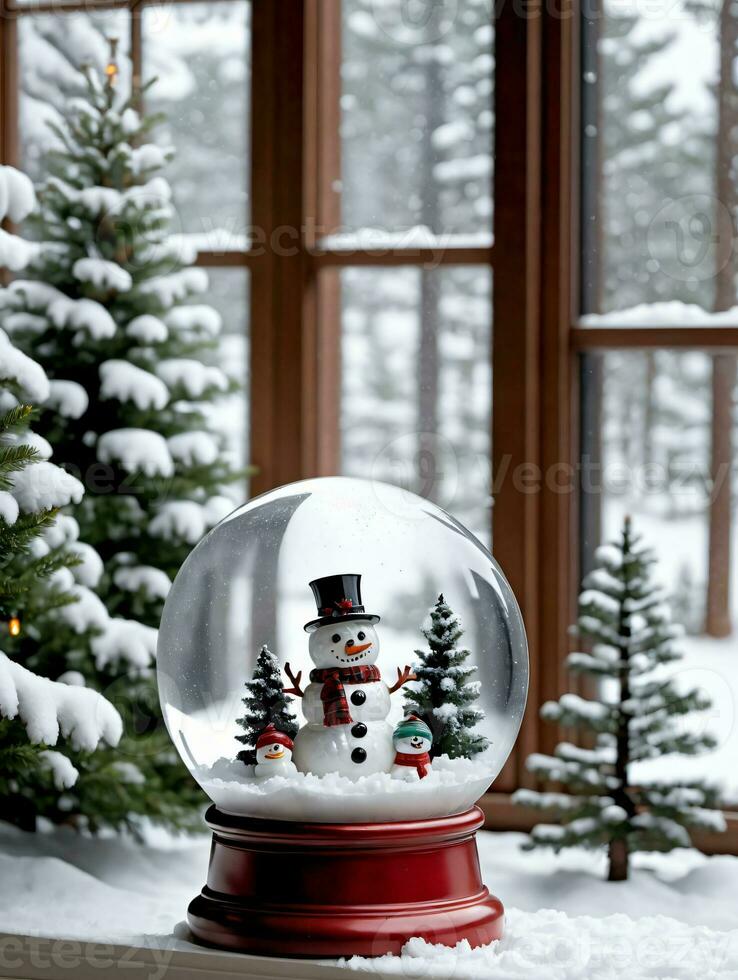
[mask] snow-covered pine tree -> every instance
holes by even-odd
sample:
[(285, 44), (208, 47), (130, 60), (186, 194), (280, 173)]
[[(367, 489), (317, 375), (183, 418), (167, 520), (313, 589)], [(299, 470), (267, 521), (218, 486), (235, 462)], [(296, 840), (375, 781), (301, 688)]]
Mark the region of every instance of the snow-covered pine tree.
[(553, 756), (534, 754), (527, 759), (527, 768), (541, 778), (561, 784), (565, 792), (537, 792), (525, 789), (514, 794), (516, 803), (549, 811), (561, 817), (561, 824), (541, 824), (534, 828), (525, 847), (548, 847), (558, 851), (569, 846), (608, 847), (609, 880), (627, 879), (630, 853), (647, 850), (665, 851), (690, 845), (689, 828), (724, 829), (715, 789), (703, 780), (661, 781), (633, 769), (636, 764), (672, 753), (693, 755), (716, 745), (710, 735), (697, 733), (679, 724), (684, 716), (710, 708), (710, 701), (697, 689), (683, 690), (667, 669), (681, 658), (676, 643), (683, 630), (672, 622), (664, 592), (654, 584), (650, 570), (656, 559), (634, 532), (626, 516), (619, 542), (599, 547), (596, 554), (597, 567), (586, 577), (579, 599), (578, 635), (591, 643), (588, 652), (571, 652), (566, 663), (571, 672), (593, 679), (599, 686), (600, 696), (589, 700), (570, 692), (542, 706), (541, 717), (592, 736), (594, 745), (587, 749), (565, 742), (558, 743)]
[[(97, 590), (115, 622), (126, 616), (154, 634), (171, 580), (194, 543), (234, 506), (221, 490), (238, 476), (207, 420), (212, 401), (233, 388), (225, 373), (213, 364), (221, 317), (212, 308), (185, 302), (208, 287), (205, 270), (189, 266), (195, 251), (169, 234), (172, 213), (170, 188), (159, 172), (172, 154), (147, 140), (156, 118), (138, 114), (138, 97), (126, 98), (116, 92), (117, 67), (112, 60), (107, 73), (86, 70), (86, 95), (68, 99), (64, 123), (54, 126), (59, 147), (47, 156), (48, 177), (38, 189), (40, 210), (35, 226), (39, 245), (28, 276), (10, 284), (8, 309), (3, 324), (26, 353), (38, 360), (50, 376), (51, 390), (36, 427), (54, 447), (55, 458), (84, 482), (87, 496), (72, 511), (84, 539), (99, 551), (105, 568)], [(151, 662), (153, 650), (112, 640), (97, 660), (101, 682), (118, 692), (128, 732), (136, 742), (131, 756), (142, 771), (153, 816), (177, 824), (196, 819), (200, 795), (180, 765), (162, 723)], [(135, 683), (121, 667), (121, 657), (135, 655)]]
[[(196, 787), (183, 776), (158, 714), (158, 700), (152, 667), (156, 644), (156, 629), (146, 623), (126, 617), (123, 601), (104, 603), (96, 592), (104, 588), (106, 598), (115, 595), (103, 562), (108, 560), (103, 548), (94, 549), (80, 533), (80, 522), (67, 512), (59, 517), (35, 545), (36, 549), (67, 547), (78, 559), (73, 569), (60, 569), (54, 581), (72, 594), (75, 602), (59, 607), (57, 615), (27, 619), (20, 636), (6, 640), (10, 657), (45, 678), (71, 677), (74, 684), (104, 692), (125, 717), (125, 734), (116, 750), (102, 747), (82, 765), (74, 788), (58, 798), (58, 794), (28, 792), (23, 799), (5, 800), (5, 817), (31, 827), (38, 816), (95, 828), (126, 825), (135, 830), (143, 816), (181, 827), (196, 827), (201, 796)], [(72, 474), (45, 462), (51, 451), (51, 410), (44, 412), (35, 427), (45, 433), (23, 434), (43, 459), (33, 467), (46, 466), (44, 481), (70, 480), (77, 489), (56, 503), (69, 505), (81, 519), (89, 513), (82, 500), (84, 487)], [(51, 322), (25, 308), (23, 280), (16, 280), (0, 292), (0, 324), (14, 336)], [(28, 377), (27, 365), (33, 364), (37, 380), (32, 391), (26, 388), (23, 397), (37, 405), (51, 406), (79, 402), (84, 393), (76, 384), (49, 379), (41, 366), (25, 355), (24, 378)], [(34, 203), (33, 188), (24, 176), (5, 167), (0, 201), (9, 201), (7, 214), (18, 223)], [(43, 262), (49, 245), (5, 235), (0, 241), (3, 262), (16, 273), (27, 262)], [(3, 370), (3, 408), (15, 407), (20, 396), (18, 379)], [(59, 362), (77, 357), (81, 370), (88, 361), (78, 345), (87, 341), (90, 333), (80, 325), (76, 346), (59, 357)], [(2, 364), (17, 364), (24, 355), (6, 340)], [(54, 293), (54, 287), (31, 281), (27, 288)], [(42, 499), (36, 491), (29, 499), (35, 505)]]
[(285, 694), (280, 665), (276, 658), (264, 644), (258, 656), (252, 679), (246, 682), (247, 695), (242, 699), (245, 709), (244, 716), (236, 720), (245, 733), (234, 737), (247, 748), (238, 753), (238, 759), (249, 765), (256, 762), (255, 750), (258, 735), (271, 723), (280, 731), (294, 738), (298, 730), (296, 717), (289, 708), (293, 700)]
[(49, 178), (38, 189), (41, 206), (36, 228), (41, 242), (29, 278), (11, 284), (15, 313), (6, 323), (24, 351), (39, 360), (51, 379), (52, 395), (39, 420), (38, 429), (50, 440), (61, 463), (80, 472), (89, 492), (76, 515), (87, 540), (102, 549), (106, 567), (103, 596), (109, 606), (156, 626), (170, 581), (194, 543), (234, 505), (220, 491), (241, 475), (232, 470), (215, 433), (208, 431), (207, 405), (232, 387), (227, 377), (212, 361), (221, 319), (211, 307), (184, 302), (207, 288), (206, 271), (189, 265), (195, 254), (182, 239), (170, 236), (171, 191), (159, 172), (173, 152), (146, 141), (156, 118), (140, 117), (133, 100), (116, 95), (114, 64), (104, 80), (88, 69), (86, 97), (69, 99), (66, 121), (55, 133), (64, 148), (48, 153)]
[[(98, 555), (68, 534), (67, 518), (57, 518), (57, 508), (82, 497), (82, 483), (48, 461), (52, 448), (27, 427), (33, 411), (27, 401), (41, 401), (48, 396), (49, 383), (41, 367), (15, 348), (0, 329), (0, 624), (0, 807), (4, 819), (33, 830), (38, 813), (62, 812), (64, 796), (77, 783), (80, 769), (102, 742), (115, 747), (121, 736), (122, 722), (115, 708), (97, 692), (86, 687), (82, 675), (61, 671), (52, 678), (35, 673), (35, 651), (51, 637), (72, 651), (84, 633), (102, 635), (107, 612), (86, 586), (102, 566)], [(35, 203), (31, 183), (15, 169), (3, 166), (0, 170), (0, 217), (20, 221)], [(0, 234), (0, 264), (17, 272), (34, 252), (32, 245), (3, 230)]]
[[(24, 667), (25, 652), (56, 630), (74, 644), (76, 637), (67, 615), (84, 593), (84, 587), (74, 583), (74, 572), (80, 564), (80, 555), (58, 538), (54, 509), (83, 491), (80, 483), (41, 458), (36, 440), (26, 427), (32, 408), (22, 403), (10, 408), (0, 408), (0, 618), (4, 624), (0, 652), (0, 807), (4, 819), (33, 831), (39, 811), (63, 810), (63, 801), (79, 778), (79, 769), (102, 742), (115, 747), (122, 733), (122, 720), (112, 704), (69, 672), (54, 681)], [(11, 352), (4, 333), (0, 330), (0, 359), (3, 363), (0, 393), (22, 388), (21, 379), (31, 363), (23, 365), (19, 352)]]
[(430, 613), (431, 625), (422, 630), (430, 648), (426, 651), (416, 649), (415, 653), (419, 660), (413, 667), (416, 680), (405, 687), (404, 713), (414, 713), (429, 726), (433, 734), (432, 756), (446, 755), (451, 758), (470, 757), (488, 748), (488, 739), (472, 730), (484, 716), (482, 711), (472, 705), (479, 697), (480, 683), (470, 679), (476, 670), (475, 666), (466, 664), (470, 650), (457, 647), (464, 630), (441, 594)]

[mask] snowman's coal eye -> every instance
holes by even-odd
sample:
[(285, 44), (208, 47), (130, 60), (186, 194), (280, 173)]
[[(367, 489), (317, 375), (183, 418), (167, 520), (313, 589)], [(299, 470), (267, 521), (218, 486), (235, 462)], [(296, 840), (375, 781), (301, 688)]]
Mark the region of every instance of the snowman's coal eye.
[(273, 748), (273, 751), (278, 751), (279, 747), (276, 743), (272, 748)]
[(339, 643), (341, 638), (339, 634), (333, 634), (330, 640), (334, 643)]
[(357, 635), (359, 640), (362, 641), (364, 640), (366, 635), (363, 631), (359, 631)]

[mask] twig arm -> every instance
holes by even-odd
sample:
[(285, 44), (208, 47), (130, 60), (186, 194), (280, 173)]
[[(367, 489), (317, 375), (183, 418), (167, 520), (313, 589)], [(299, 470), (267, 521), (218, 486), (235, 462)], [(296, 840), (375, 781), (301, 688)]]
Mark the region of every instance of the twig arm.
[(300, 682), (302, 675), (302, 671), (300, 671), (294, 676), (289, 663), (286, 663), (284, 669), (287, 676), (293, 687), (284, 689), (286, 694), (293, 694), (299, 697), (304, 697), (304, 692), (300, 686)]
[(398, 690), (406, 683), (417, 679), (416, 675), (412, 672), (410, 665), (405, 665), (404, 669), (397, 668), (397, 680), (389, 689), (390, 694), (391, 694)]

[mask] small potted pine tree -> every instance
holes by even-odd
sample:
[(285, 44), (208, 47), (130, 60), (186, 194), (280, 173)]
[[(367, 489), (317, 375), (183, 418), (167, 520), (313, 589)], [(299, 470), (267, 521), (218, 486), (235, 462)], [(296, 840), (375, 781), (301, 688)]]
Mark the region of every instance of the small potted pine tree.
[(667, 668), (682, 659), (676, 643), (684, 631), (671, 621), (667, 599), (650, 574), (656, 558), (635, 533), (627, 516), (618, 542), (600, 547), (596, 553), (597, 567), (585, 578), (579, 600), (578, 636), (588, 641), (587, 651), (571, 653), (566, 661), (569, 672), (591, 678), (598, 693), (590, 699), (569, 692), (542, 706), (541, 717), (589, 736), (591, 748), (560, 742), (552, 755), (532, 754), (527, 761), (527, 768), (542, 779), (558, 783), (562, 791), (541, 793), (523, 788), (514, 795), (516, 803), (541, 809), (559, 818), (559, 823), (538, 824), (533, 830), (524, 848), (548, 847), (556, 851), (575, 846), (608, 849), (608, 880), (619, 881), (628, 878), (630, 855), (637, 851), (664, 851), (690, 845), (690, 828), (725, 829), (715, 788), (702, 779), (665, 781), (635, 776), (635, 764), (671, 753), (693, 755), (716, 746), (711, 735), (693, 731), (679, 724), (684, 716), (710, 708), (710, 701), (698, 689), (683, 689)]

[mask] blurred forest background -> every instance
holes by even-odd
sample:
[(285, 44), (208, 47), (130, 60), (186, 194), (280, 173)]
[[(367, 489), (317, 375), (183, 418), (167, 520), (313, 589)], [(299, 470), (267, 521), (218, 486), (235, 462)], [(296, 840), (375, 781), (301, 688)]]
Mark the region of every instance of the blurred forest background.
[[(590, 22), (584, 74), (582, 312), (600, 322), (640, 326), (711, 322), (736, 306), (736, 268), (733, 246), (738, 178), (735, 168), (738, 133), (738, 8), (726, 1), (680, 0), (658, 14), (608, 2)], [(584, 566), (598, 541), (613, 536), (627, 511), (655, 547), (674, 597), (675, 613), (688, 629), (688, 671), (696, 671), (716, 705), (710, 724), (722, 742), (710, 762), (737, 798), (733, 690), (738, 690), (735, 638), (736, 598), (735, 429), (736, 355), (662, 349), (586, 356), (582, 366), (582, 457), (593, 478), (582, 494)], [(344, 0), (341, 88), (342, 227), (333, 245), (490, 243), (492, 223), (494, 40), (490, 0), (459, 0), (449, 21), (407, 17), (404, 3)], [(345, 268), (342, 272), (342, 472), (403, 484), (438, 501), (486, 541), (490, 539), (492, 277), (484, 267), (397, 268)], [(212, 251), (244, 246), (249, 236), (249, 4), (244, 0), (144, 8), (144, 78), (159, 76), (148, 103), (168, 116), (161, 135), (179, 151), (169, 173), (182, 231)], [(106, 61), (108, 36), (117, 35), (125, 52), (128, 29), (125, 11), (67, 15), (61, 32), (56, 15), (26, 15), (20, 19), (23, 166), (35, 178), (50, 137), (45, 123), (79, 86), (78, 64)], [(210, 269), (211, 301), (226, 324), (222, 358), (227, 370), (245, 380), (248, 361), (248, 278), (244, 269)], [(247, 403), (242, 397), (221, 419), (242, 459), (248, 458)]]

